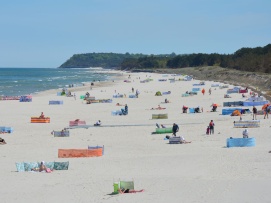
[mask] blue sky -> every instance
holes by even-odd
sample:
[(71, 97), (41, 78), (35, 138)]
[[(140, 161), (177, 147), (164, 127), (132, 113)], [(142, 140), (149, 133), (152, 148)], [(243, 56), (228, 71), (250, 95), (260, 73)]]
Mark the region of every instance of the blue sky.
[(264, 46), (271, 43), (271, 0), (47, 0), (43, 1), (35, 0), (0, 0), (0, 67), (46, 67), (51, 68), (58, 67), (74, 54), (98, 52), (158, 54), (168, 54), (173, 52), (177, 54), (202, 53), (211, 53), (230, 54), (243, 47), (251, 47)]

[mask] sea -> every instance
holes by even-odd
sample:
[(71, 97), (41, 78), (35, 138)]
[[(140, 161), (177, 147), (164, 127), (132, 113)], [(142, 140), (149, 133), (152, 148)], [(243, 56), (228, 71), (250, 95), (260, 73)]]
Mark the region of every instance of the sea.
[(120, 74), (110, 72), (110, 69), (96, 68), (60, 68), (0, 68), (0, 96), (15, 96), (30, 95), (36, 94), (42, 91), (53, 89), (60, 89), (67, 88), (73, 86), (83, 86), (84, 83), (103, 81), (108, 81)]

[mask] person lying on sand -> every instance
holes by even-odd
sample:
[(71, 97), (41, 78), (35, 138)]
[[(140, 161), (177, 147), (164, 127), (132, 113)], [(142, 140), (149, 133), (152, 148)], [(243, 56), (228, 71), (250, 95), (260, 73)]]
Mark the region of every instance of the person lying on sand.
[(159, 104), (157, 108), (152, 108), (149, 110), (163, 110), (167, 108), (162, 108)]
[(123, 104), (117, 103), (116, 106), (125, 106)]
[(191, 143), (193, 141), (186, 141), (183, 136), (180, 136), (181, 140), (180, 143), (183, 144)]
[(140, 190), (138, 190), (126, 189), (122, 187), (123, 188), (118, 189), (118, 191), (120, 194), (129, 193), (133, 193), (144, 192), (144, 189)]

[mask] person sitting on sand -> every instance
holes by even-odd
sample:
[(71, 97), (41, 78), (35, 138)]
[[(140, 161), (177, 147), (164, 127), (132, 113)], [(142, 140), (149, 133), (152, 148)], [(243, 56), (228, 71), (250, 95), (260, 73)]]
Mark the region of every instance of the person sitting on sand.
[(128, 193), (133, 193), (144, 192), (143, 188), (142, 190), (140, 190), (126, 189), (122, 187), (119, 189), (118, 188), (118, 192), (121, 194)]
[(100, 126), (101, 125), (101, 121), (99, 120), (93, 125), (96, 126)]
[(42, 111), (41, 114), (39, 118), (45, 118), (44, 113)]
[(0, 143), (1, 145), (6, 144), (7, 144), (4, 139), (0, 137)]
[(80, 119), (75, 119), (74, 122), (76, 124), (78, 124)]
[(169, 103), (169, 101), (166, 97), (165, 102), (165, 103)]
[(249, 130), (245, 129), (242, 134), (243, 134), (243, 138), (248, 138), (248, 131)]
[(166, 126), (162, 124), (161, 125), (162, 128), (166, 128)]
[(63, 128), (60, 133), (61, 136), (65, 136), (65, 133)]
[(183, 113), (187, 113), (187, 111), (188, 107), (183, 105), (183, 109), (182, 107)]
[(195, 108), (195, 113), (200, 113), (200, 107), (199, 106)]
[(42, 172), (44, 171), (48, 173), (52, 172), (50, 168), (48, 168), (45, 166), (45, 162), (43, 160), (40, 164), (39, 168), (35, 168), (31, 169), (31, 171), (35, 171)]
[(159, 104), (158, 107), (156, 109), (160, 110), (165, 108), (162, 108)]

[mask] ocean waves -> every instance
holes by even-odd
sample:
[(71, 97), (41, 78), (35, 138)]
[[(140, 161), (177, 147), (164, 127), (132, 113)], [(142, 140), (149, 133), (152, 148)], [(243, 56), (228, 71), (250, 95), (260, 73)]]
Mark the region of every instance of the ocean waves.
[(110, 77), (117, 74), (111, 74), (106, 70), (99, 68), (75, 69), (64, 69), (40, 68), (0, 68), (0, 95), (11, 96), (17, 96), (29, 94), (35, 94), (35, 93), (51, 89), (55, 89), (67, 87), (70, 85), (78, 86), (82, 86), (83, 83), (97, 81), (105, 81), (110, 79)]

